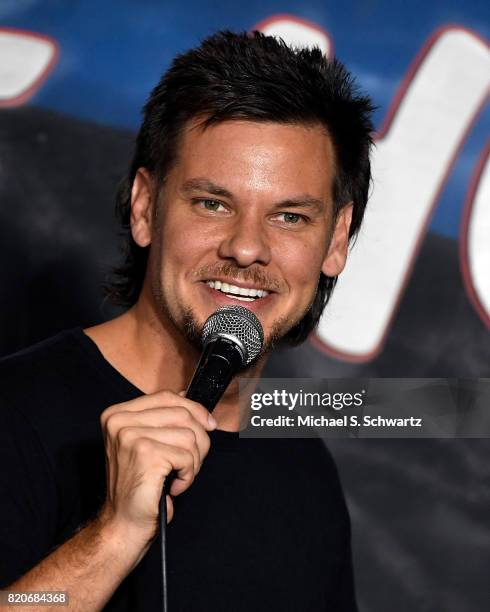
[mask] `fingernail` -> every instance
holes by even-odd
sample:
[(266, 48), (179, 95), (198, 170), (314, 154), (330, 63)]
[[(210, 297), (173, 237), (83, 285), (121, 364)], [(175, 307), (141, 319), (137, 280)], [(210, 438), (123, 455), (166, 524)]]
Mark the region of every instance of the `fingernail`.
[(178, 395), (183, 396), (185, 396), (186, 392), (186, 390), (181, 390), (183, 391), (179, 391), (178, 394)]
[(209, 427), (213, 429), (217, 427), (217, 422), (214, 417), (210, 414), (208, 417), (208, 423)]

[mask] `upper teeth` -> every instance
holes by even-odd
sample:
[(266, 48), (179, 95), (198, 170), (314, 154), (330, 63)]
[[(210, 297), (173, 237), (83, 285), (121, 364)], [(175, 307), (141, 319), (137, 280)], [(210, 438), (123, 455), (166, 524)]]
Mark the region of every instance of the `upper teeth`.
[(225, 293), (231, 293), (242, 296), (255, 297), (259, 297), (259, 298), (267, 296), (269, 293), (268, 291), (260, 289), (239, 287), (217, 280), (213, 281), (206, 281), (207, 285), (216, 290), (219, 290)]

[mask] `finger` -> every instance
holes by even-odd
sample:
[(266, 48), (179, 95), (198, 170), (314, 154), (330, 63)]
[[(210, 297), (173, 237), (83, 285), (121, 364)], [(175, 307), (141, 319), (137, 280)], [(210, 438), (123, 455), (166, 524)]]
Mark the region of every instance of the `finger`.
[(126, 427), (142, 427), (167, 428), (187, 428), (192, 429), (195, 433), (201, 453), (206, 454), (209, 449), (209, 437), (205, 429), (200, 422), (196, 420), (191, 412), (186, 408), (177, 406), (172, 408), (155, 408), (137, 412), (122, 411), (111, 415), (106, 422), (105, 434), (112, 440), (117, 440), (120, 430)]
[(208, 420), (209, 412), (200, 404), (171, 391), (165, 390), (150, 395), (146, 395), (123, 403), (111, 406), (104, 411), (101, 416), (101, 423), (104, 428), (108, 419), (114, 414), (122, 411), (129, 412), (139, 412), (145, 410), (165, 407), (165, 408), (178, 406), (187, 408), (200, 423), (207, 429), (214, 428), (214, 419)]
[(202, 463), (201, 454), (197, 440), (197, 436), (194, 430), (190, 428), (179, 427), (175, 428), (137, 427), (128, 426), (120, 429), (117, 434), (116, 441), (118, 449), (129, 454), (133, 452), (133, 449), (140, 438), (147, 438), (168, 445), (184, 449), (192, 453), (194, 464), (194, 473), (198, 472)]
[[(149, 438), (139, 438), (136, 442), (133, 448), (133, 452), (136, 456), (136, 465), (141, 465), (141, 471), (150, 475), (153, 474), (152, 480), (161, 478), (162, 471), (167, 476), (172, 470), (176, 472), (175, 478), (170, 488), (169, 493), (173, 495), (177, 495), (183, 492), (192, 484), (195, 475), (193, 458), (192, 453), (184, 449), (156, 441)], [(176, 487), (174, 485), (178, 483)]]

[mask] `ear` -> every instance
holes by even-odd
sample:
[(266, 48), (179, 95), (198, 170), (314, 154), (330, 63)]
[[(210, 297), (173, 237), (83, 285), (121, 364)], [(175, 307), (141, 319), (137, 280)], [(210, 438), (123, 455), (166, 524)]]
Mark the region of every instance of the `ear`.
[(334, 277), (340, 274), (344, 268), (348, 252), (349, 238), (349, 230), (352, 218), (353, 203), (348, 203), (338, 212), (332, 237), (329, 245), (327, 254), (322, 265), (322, 272), (327, 276)]
[(153, 201), (154, 196), (153, 181), (150, 173), (147, 169), (142, 167), (137, 170), (133, 183), (131, 191), (131, 215), (130, 217), (131, 231), (134, 241), (141, 247), (147, 247), (151, 242), (151, 228)]

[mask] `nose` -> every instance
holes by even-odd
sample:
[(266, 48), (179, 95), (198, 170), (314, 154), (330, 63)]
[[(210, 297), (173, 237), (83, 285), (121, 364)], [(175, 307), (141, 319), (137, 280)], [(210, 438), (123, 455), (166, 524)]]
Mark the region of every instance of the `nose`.
[(267, 265), (270, 261), (271, 257), (271, 252), (266, 229), (259, 218), (252, 218), (252, 215), (238, 215), (234, 222), (226, 228), (226, 234), (223, 238), (219, 246), (218, 255), (223, 259), (233, 259), (237, 266), (245, 268), (255, 264)]

